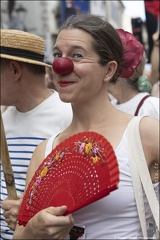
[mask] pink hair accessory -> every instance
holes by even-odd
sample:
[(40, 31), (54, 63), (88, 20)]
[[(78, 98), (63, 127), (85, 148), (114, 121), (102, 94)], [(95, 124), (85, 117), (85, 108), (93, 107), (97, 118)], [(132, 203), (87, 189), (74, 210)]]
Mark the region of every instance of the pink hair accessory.
[(144, 50), (144, 48), (142, 44), (135, 38), (133, 34), (123, 30), (124, 29), (117, 29), (117, 31), (121, 39), (123, 45), (124, 51), (124, 57), (123, 55), (124, 61), (122, 65), (122, 71), (120, 77), (127, 78), (131, 77), (133, 74), (136, 68), (139, 64), (143, 56)]

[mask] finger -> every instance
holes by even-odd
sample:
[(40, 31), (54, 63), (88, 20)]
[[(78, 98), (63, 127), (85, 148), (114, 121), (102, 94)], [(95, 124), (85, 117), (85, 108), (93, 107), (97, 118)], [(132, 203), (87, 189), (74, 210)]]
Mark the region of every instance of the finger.
[(2, 205), (2, 209), (6, 211), (10, 210), (11, 206), (12, 207), (14, 203), (14, 201), (10, 200), (4, 200), (1, 205)]
[(9, 226), (11, 226), (9, 227), (13, 229), (14, 228), (15, 230), (17, 222), (17, 220), (16, 222), (14, 218), (13, 221), (10, 219), (5, 219), (5, 220), (8, 225)]
[(68, 228), (69, 226), (73, 226), (74, 225), (74, 221), (72, 215), (62, 216), (64, 215), (60, 216), (57, 216), (49, 215), (53, 217), (49, 217), (48, 215), (48, 219), (49, 223), (48, 221), (48, 226), (53, 226), (53, 225), (57, 227), (60, 227), (61, 229), (62, 226)]
[(3, 215), (6, 219), (9, 215), (8, 211), (4, 211), (3, 214)]
[(8, 224), (9, 229), (13, 231), (15, 230), (16, 226), (16, 224), (15, 224), (11, 223), (13, 224)]
[(60, 216), (64, 215), (67, 210), (67, 207), (65, 206), (61, 206), (59, 207), (50, 207), (46, 209), (47, 212), (51, 214), (56, 216)]
[[(5, 220), (9, 227), (10, 226), (11, 227), (12, 226), (16, 226), (17, 222), (14, 222), (9, 219), (10, 220), (6, 219)], [(13, 228), (14, 227), (12, 227), (12, 228)]]
[(7, 211), (11, 209), (13, 207), (19, 207), (22, 201), (22, 197), (21, 199), (15, 200), (7, 200), (7, 199), (3, 201), (1, 205), (3, 210)]
[(17, 217), (19, 210), (19, 208), (17, 207), (13, 207), (15, 208), (11, 208), (11, 209), (6, 211), (6, 209), (3, 213), (4, 217), (8, 217), (6, 216), (10, 217), (9, 216)]
[(23, 197), (23, 195), (18, 195), (18, 197), (17, 195), (18, 199), (22, 199)]
[(11, 214), (6, 213), (4, 214), (3, 214), (6, 221), (9, 222), (15, 222), (13, 223), (17, 222), (17, 216), (18, 215), (14, 216)]

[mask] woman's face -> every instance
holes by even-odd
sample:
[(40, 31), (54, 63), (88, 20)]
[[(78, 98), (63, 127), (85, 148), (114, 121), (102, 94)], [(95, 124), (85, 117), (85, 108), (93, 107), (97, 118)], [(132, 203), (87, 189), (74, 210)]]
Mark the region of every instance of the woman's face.
[(106, 72), (106, 66), (102, 66), (98, 63), (99, 61), (99, 56), (94, 50), (92, 46), (93, 40), (92, 36), (86, 32), (82, 30), (76, 29), (65, 29), (60, 32), (57, 38), (54, 48), (54, 58), (63, 57), (67, 57), (72, 59), (74, 65), (74, 69), (70, 74), (62, 76), (53, 72), (54, 76), (55, 84), (60, 96), (61, 100), (65, 102), (69, 102), (73, 103), (86, 101), (96, 97), (102, 91), (104, 91), (104, 80)]

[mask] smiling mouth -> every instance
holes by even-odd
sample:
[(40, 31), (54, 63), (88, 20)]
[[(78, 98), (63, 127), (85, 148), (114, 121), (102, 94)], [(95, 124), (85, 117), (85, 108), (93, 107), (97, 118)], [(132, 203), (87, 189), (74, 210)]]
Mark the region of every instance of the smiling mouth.
[(66, 87), (71, 85), (75, 83), (73, 82), (59, 82), (59, 86), (62, 87)]

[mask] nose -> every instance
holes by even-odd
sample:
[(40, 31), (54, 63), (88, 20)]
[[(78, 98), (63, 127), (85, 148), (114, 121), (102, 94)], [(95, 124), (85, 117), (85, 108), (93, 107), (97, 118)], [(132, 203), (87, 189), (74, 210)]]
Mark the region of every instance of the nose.
[(60, 57), (58, 58), (53, 61), (52, 68), (54, 72), (60, 75), (66, 75), (70, 74), (73, 70), (74, 66), (73, 62), (70, 58), (64, 57)]

